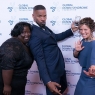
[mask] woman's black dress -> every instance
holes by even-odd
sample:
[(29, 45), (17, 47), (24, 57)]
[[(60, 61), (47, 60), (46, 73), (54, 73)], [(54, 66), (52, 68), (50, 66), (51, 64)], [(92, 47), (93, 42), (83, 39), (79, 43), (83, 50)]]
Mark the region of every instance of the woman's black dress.
[(29, 70), (33, 62), (33, 58), (25, 48), (23, 44), (16, 38), (11, 38), (7, 40), (1, 45), (0, 50), (0, 95), (3, 95), (3, 83), (2, 74), (2, 70), (9, 70), (13, 69), (13, 73), (11, 85), (12, 89), (11, 95), (25, 95), (25, 87), (27, 80), (27, 78), (28, 68)]

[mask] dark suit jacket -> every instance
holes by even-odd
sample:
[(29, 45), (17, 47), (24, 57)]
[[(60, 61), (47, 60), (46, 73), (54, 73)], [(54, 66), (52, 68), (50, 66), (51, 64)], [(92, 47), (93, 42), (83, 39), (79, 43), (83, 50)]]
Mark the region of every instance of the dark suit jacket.
[(57, 42), (62, 40), (74, 34), (72, 33), (71, 29), (68, 30), (64, 32), (58, 34), (54, 34), (47, 26), (45, 31), (39, 27), (35, 25), (33, 25), (33, 28), (31, 36), (29, 43), (30, 48), (32, 53), (33, 53), (34, 57), (35, 61), (36, 60), (38, 67), (41, 79), (43, 80), (44, 84), (47, 84), (47, 82), (52, 81), (54, 81), (60, 78), (63, 74), (65, 69), (64, 69), (65, 67), (64, 60), (61, 52), (57, 44)]

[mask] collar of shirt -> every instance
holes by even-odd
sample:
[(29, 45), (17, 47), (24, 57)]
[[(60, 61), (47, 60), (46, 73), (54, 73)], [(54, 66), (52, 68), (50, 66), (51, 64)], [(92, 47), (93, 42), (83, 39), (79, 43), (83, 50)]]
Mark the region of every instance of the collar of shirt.
[(33, 24), (39, 27), (41, 27), (35, 22), (33, 22)]
[[(33, 24), (39, 27), (41, 27), (35, 22), (33, 22)], [(46, 30), (44, 28), (41, 29)]]

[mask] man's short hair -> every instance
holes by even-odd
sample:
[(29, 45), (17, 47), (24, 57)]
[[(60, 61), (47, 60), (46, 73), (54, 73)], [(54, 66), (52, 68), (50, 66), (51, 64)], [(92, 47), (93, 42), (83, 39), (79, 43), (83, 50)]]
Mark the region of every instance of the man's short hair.
[(36, 5), (35, 7), (34, 5), (33, 11), (40, 10), (45, 10), (46, 8), (42, 5)]

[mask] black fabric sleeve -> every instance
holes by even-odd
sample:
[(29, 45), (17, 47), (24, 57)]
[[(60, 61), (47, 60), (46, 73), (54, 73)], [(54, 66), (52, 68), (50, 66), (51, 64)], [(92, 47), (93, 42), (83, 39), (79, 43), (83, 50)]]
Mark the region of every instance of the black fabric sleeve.
[(5, 42), (5, 44), (4, 42), (0, 48), (0, 64), (1, 68), (7, 70), (14, 69), (14, 68), (16, 64), (19, 59), (21, 52), (21, 44), (20, 46), (18, 42)]

